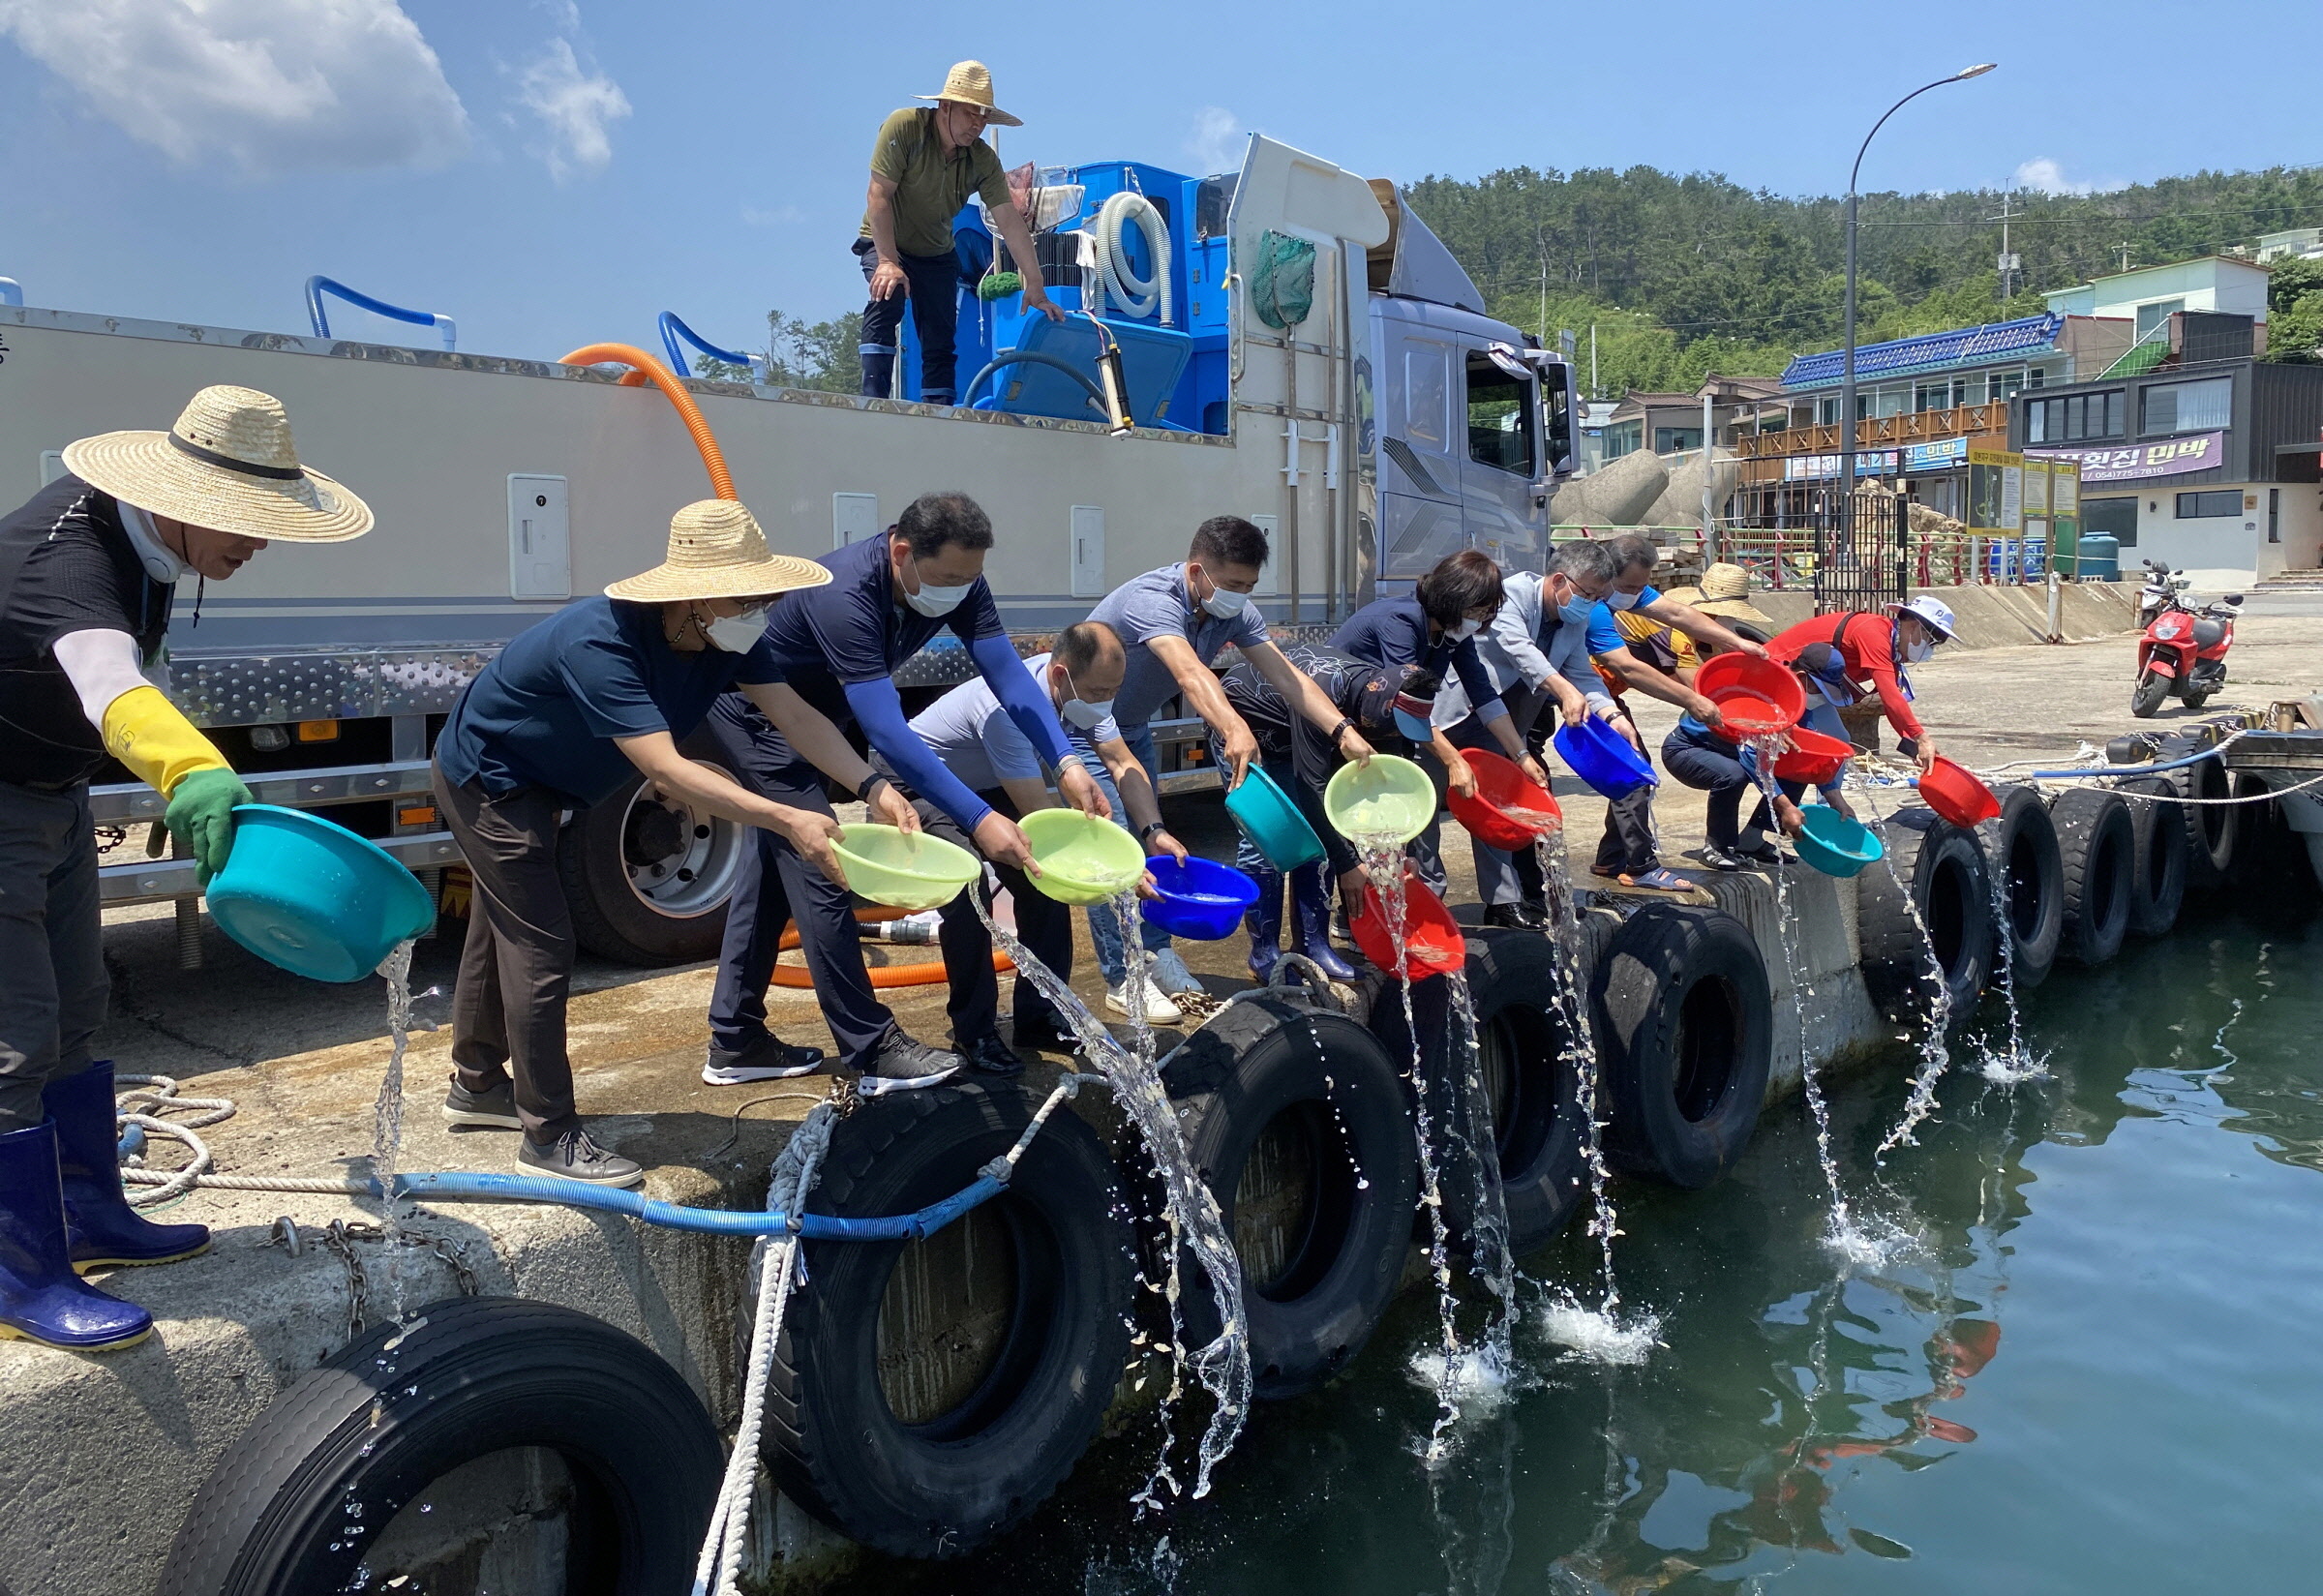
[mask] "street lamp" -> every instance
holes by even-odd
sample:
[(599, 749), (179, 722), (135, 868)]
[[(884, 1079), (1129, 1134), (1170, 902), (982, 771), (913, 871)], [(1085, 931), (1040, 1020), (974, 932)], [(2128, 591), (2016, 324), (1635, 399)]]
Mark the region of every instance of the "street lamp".
[(1841, 444), (1840, 482), (1842, 530), (1852, 534), (1856, 446), (1855, 374), (1857, 243), (1857, 183), (1861, 163), (1869, 144), (1886, 122), (1908, 102), (1937, 87), (1976, 77), (1993, 71), (1998, 63), (1984, 63), (1972, 66), (1915, 90), (1894, 104), (1875, 124), (1858, 148), (1845, 200), (1845, 252), (1843, 384), (1840, 404)]

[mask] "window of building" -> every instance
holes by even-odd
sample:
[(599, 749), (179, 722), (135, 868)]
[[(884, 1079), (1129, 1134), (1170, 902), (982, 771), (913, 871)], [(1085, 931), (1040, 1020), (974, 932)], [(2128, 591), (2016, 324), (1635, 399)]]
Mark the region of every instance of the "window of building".
[(1603, 459), (1609, 462), (1635, 452), (1642, 446), (1644, 422), (1640, 417), (1609, 424), (1603, 429), (1602, 437)]
[(2143, 303), (2137, 307), (2135, 323), (2136, 337), (2142, 341), (2162, 324), (2169, 316), (2184, 311), (2186, 307), (2184, 297)]
[(1535, 411), (1532, 381), (1507, 374), (1487, 353), (1471, 350), (1466, 357), (1466, 428), (1469, 458), (1478, 463), (1531, 479), (1534, 474)]
[(1823, 399), (1819, 402), (1817, 409), (1817, 423), (1823, 425), (1835, 425), (1839, 418), (1839, 400), (1835, 397)]
[(2006, 401), (2027, 387), (2026, 375), (2023, 371), (1993, 374), (1988, 380), (1988, 395), (1993, 400)]
[(2229, 376), (2195, 381), (2152, 385), (2142, 390), (2140, 401), (2140, 433), (2151, 436), (2222, 429), (2230, 425), (2233, 382)]
[(2026, 407), (2026, 441), (2030, 444), (2066, 442), (2122, 437), (2125, 403), (2124, 390), (2029, 402)]
[(2083, 534), (2106, 534), (2117, 538), (2122, 549), (2131, 548), (2137, 545), (2138, 498), (2134, 497), (2120, 497), (2085, 498), (2081, 506), (2081, 530)]
[(1702, 445), (1702, 431), (1698, 425), (1690, 428), (1678, 427), (1655, 427), (1654, 432), (1654, 453), (1662, 455), (1699, 449)]
[(1920, 382), (1915, 386), (1913, 407), (1915, 414), (1950, 407), (1952, 385), (1949, 381)]
[(2243, 494), (2240, 488), (2179, 493), (2175, 497), (2175, 519), (2201, 519), (2238, 517), (2243, 513)]

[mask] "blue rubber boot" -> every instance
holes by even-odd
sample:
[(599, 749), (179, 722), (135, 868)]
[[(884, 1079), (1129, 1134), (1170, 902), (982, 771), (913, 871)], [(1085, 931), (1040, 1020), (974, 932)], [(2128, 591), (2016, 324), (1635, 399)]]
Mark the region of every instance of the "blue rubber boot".
[(143, 1220), (126, 1201), (119, 1172), (113, 1069), (110, 1061), (99, 1061), (75, 1075), (48, 1082), (42, 1099), (56, 1130), (71, 1260), (77, 1273), (104, 1266), (163, 1264), (194, 1256), (210, 1246), (209, 1228), (194, 1223), (160, 1224)]
[(1258, 885), (1258, 898), (1246, 915), (1245, 922), (1252, 944), (1248, 964), (1253, 979), (1262, 985), (1268, 982), (1280, 959), (1283, 906), (1282, 902), (1283, 879), (1281, 873), (1266, 869), (1248, 870)]
[(1322, 861), (1312, 861), (1289, 872), (1291, 892), (1296, 914), (1298, 948), (1334, 981), (1353, 981), (1358, 974), (1332, 946), (1330, 927), (1330, 903)]
[(45, 1124), (0, 1136), (0, 1337), (19, 1338), (60, 1350), (92, 1351), (123, 1347), (144, 1339), (152, 1329), (151, 1315), (143, 1309), (109, 1296), (85, 1282), (74, 1271), (69, 1257), (55, 1127)]

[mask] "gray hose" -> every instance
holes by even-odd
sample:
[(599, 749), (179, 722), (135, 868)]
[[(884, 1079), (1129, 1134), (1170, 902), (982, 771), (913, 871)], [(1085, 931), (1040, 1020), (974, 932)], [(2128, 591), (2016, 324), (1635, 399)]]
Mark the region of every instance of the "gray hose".
[(1103, 394), (1094, 380), (1068, 360), (1037, 350), (1018, 349), (1004, 352), (996, 356), (978, 372), (969, 384), (960, 402), (963, 407), (972, 407), (980, 388), (987, 378), (1004, 366), (1018, 363), (1034, 363), (1056, 369), (1071, 376), (1084, 388), (1091, 403), (1102, 416), (1105, 412)]

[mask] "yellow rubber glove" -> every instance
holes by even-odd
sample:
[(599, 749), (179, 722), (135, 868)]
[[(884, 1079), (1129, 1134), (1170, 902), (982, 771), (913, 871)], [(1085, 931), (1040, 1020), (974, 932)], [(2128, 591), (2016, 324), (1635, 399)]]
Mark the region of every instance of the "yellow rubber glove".
[(196, 859), (197, 881), (204, 886), (225, 864), (231, 850), (233, 806), (252, 801), (252, 796), (219, 752), (158, 689), (144, 685), (120, 694), (106, 710), (102, 732), (106, 748), (132, 771), (170, 799), (165, 818), (166, 828)]

